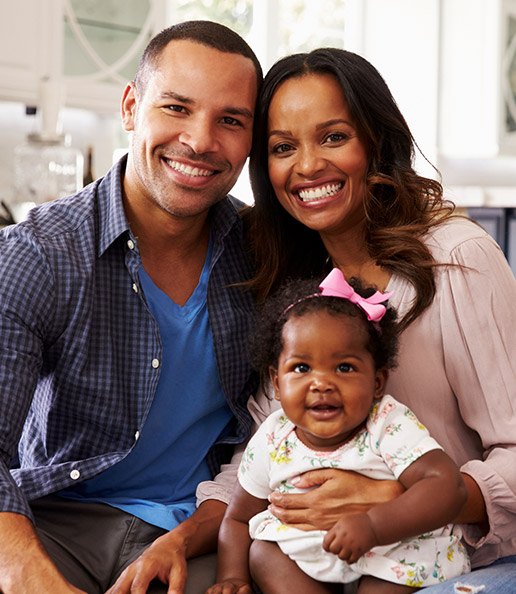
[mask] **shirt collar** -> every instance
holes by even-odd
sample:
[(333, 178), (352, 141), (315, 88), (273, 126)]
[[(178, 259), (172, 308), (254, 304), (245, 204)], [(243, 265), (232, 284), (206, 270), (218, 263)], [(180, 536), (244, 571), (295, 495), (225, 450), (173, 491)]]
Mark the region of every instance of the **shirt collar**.
[(116, 239), (124, 233), (129, 231), (129, 225), (126, 218), (123, 203), (122, 180), (124, 174), (127, 161), (127, 155), (125, 155), (112, 167), (101, 181), (98, 187), (99, 223), (100, 234), (99, 249), (99, 256), (101, 256)]
[[(123, 234), (130, 231), (129, 225), (125, 213), (123, 203), (122, 181), (127, 161), (127, 155), (125, 155), (112, 167), (101, 181), (98, 187), (98, 195), (100, 230), (99, 257), (103, 254), (114, 241)], [(232, 197), (226, 197), (212, 207), (211, 219), (213, 236), (216, 242), (223, 240), (239, 220), (238, 210), (244, 205)]]

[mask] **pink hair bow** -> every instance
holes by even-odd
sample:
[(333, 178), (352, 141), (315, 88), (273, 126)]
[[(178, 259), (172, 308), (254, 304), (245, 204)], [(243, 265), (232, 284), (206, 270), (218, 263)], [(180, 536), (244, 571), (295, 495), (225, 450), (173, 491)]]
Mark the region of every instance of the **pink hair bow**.
[(348, 300), (360, 307), (366, 314), (369, 321), (377, 322), (382, 319), (386, 311), (386, 306), (382, 304), (389, 299), (393, 293), (392, 292), (384, 293), (377, 291), (372, 296), (365, 298), (358, 294), (346, 280), (340, 269), (334, 268), (322, 282), (319, 286), (320, 294), (326, 296), (331, 296), (343, 298)]

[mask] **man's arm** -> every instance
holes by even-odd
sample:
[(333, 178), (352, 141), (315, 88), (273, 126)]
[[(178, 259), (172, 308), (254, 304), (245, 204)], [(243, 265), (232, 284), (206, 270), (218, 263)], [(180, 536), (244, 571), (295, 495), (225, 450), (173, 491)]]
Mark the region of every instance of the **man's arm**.
[(169, 594), (183, 594), (187, 576), (187, 559), (211, 552), (216, 551), (218, 531), (227, 505), (217, 500), (208, 500), (201, 504), (193, 515), (168, 533), (157, 539), (139, 558), (126, 568), (114, 585), (108, 590), (107, 594), (145, 594), (151, 581), (156, 579), (169, 584)]
[(70, 584), (60, 573), (44, 549), (35, 531), (32, 523), (27, 517), (16, 513), (0, 512), (0, 591), (4, 594), (40, 594), (44, 593), (61, 594), (77, 594), (83, 592)]

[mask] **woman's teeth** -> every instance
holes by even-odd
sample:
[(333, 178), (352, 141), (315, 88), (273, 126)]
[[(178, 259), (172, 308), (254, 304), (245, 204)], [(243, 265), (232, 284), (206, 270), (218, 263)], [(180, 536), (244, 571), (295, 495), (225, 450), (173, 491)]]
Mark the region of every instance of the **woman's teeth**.
[(336, 194), (345, 185), (341, 182), (334, 184), (330, 184), (318, 187), (301, 190), (297, 193), (302, 201), (307, 202), (318, 200), (323, 198), (330, 197)]

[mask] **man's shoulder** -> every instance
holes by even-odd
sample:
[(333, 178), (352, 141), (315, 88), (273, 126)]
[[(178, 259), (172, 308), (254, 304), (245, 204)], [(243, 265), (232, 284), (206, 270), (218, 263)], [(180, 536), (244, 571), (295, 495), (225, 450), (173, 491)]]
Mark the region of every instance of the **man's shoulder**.
[(26, 220), (7, 229), (4, 234), (4, 238), (13, 239), (31, 236), (44, 243), (51, 241), (58, 237), (72, 236), (74, 232), (83, 231), (85, 221), (91, 221), (95, 216), (97, 210), (96, 205), (96, 184), (92, 184), (73, 195), (55, 200), (33, 208), (29, 213)]

